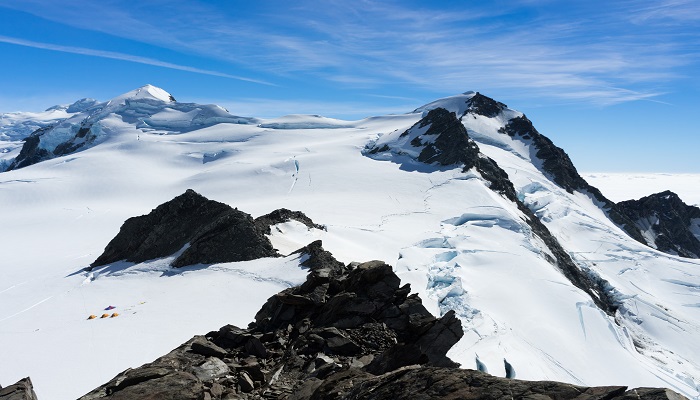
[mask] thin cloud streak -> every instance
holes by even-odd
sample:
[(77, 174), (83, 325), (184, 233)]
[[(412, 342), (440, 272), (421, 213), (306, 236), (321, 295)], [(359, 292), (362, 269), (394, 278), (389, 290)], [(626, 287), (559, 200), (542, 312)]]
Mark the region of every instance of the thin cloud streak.
[[(226, 6), (177, 1), (168, 7), (165, 22), (156, 24), (137, 18), (135, 13), (147, 14), (150, 6), (146, 3), (131, 11), (108, 3), (93, 8), (89, 2), (78, 2), (86, 7), (61, 8), (43, 0), (29, 0), (33, 6), (13, 6), (44, 18), (157, 46), (225, 61), (237, 66), (301, 80), (319, 78), (346, 88), (366, 90), (409, 84), (438, 93), (449, 93), (472, 89), (486, 91), (504, 89), (555, 99), (573, 100), (598, 105), (606, 105), (651, 98), (663, 92), (658, 86), (682, 77), (680, 68), (697, 62), (697, 57), (689, 56), (692, 50), (673, 40), (676, 34), (693, 34), (686, 31), (666, 31), (662, 23), (630, 31), (631, 18), (646, 22), (682, 17), (682, 11), (697, 8), (690, 0), (665, 0), (657, 7), (653, 1), (631, 0), (609, 9), (579, 8), (577, 17), (563, 24), (555, 7), (543, 6), (537, 1), (505, 2), (499, 7), (461, 5), (448, 11), (405, 6), (404, 3), (366, 0), (353, 3), (339, 1), (311, 2), (303, 0), (282, 11), (262, 5), (258, 10), (264, 24), (257, 23), (255, 18), (243, 18)], [(522, 7), (539, 7), (542, 17), (512, 18)], [(638, 94), (634, 95), (610, 87), (624, 88)], [(97, 21), (110, 20), (108, 28)]]
[(75, 54), (125, 61), (177, 70), (238, 80), (270, 86), (277, 86), (268, 82), (239, 76), (232, 75), (216, 71), (206, 70), (167, 62), (149, 58), (121, 53), (108, 51), (68, 46), (50, 44), (3, 36), (0, 36), (0, 42), (39, 49)]
[[(357, 120), (372, 116), (381, 115), (404, 114), (411, 111), (421, 104), (414, 103), (391, 106), (382, 105), (378, 106), (359, 102), (325, 101), (285, 100), (258, 98), (243, 98), (234, 100), (218, 99), (213, 102), (225, 108), (234, 115), (251, 116), (262, 118), (275, 118), (291, 114), (311, 114), (334, 118), (349, 120)], [(206, 101), (211, 102), (211, 98)]]

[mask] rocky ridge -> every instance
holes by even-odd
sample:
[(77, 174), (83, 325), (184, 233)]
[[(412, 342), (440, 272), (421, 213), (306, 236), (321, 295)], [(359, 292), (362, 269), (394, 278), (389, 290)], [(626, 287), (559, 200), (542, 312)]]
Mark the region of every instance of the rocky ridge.
[(617, 203), (621, 213), (633, 221), (639, 230), (647, 233), (644, 237), (649, 245), (667, 253), (675, 253), (683, 257), (700, 258), (700, 208), (685, 204), (678, 195), (670, 191), (665, 191), (644, 197), (638, 200), (630, 200)]
[(534, 150), (536, 157), (542, 161), (542, 171), (550, 175), (555, 183), (570, 193), (577, 191), (588, 194), (601, 203), (609, 218), (624, 230), (629, 236), (642, 243), (647, 244), (637, 226), (620, 208), (617, 204), (608, 199), (596, 188), (588, 183), (578, 172), (567, 153), (562, 149), (558, 147), (548, 138), (537, 131), (530, 120), (524, 114), (522, 116), (510, 119), (507, 123), (499, 132), (530, 143)]
[(590, 388), (555, 382), (531, 382), (495, 377), (479, 371), (459, 369), (445, 354), (463, 335), (461, 324), (452, 311), (437, 319), (425, 309), (417, 295), (410, 295), (410, 286), (402, 284), (389, 265), (379, 261), (346, 265), (335, 260), (317, 241), (300, 250), (310, 271), (303, 285), (287, 289), (270, 298), (256, 315), (255, 320), (245, 329), (229, 325), (190, 340), (154, 362), (120, 373), (112, 380), (83, 396), (80, 400), (105, 399), (296, 399), (384, 399), (407, 398), (434, 399), (528, 398), (551, 399), (680, 399), (684, 397), (665, 389), (628, 389), (623, 386)]
[(266, 257), (275, 257), (279, 255), (265, 235), (270, 233), (270, 226), (293, 219), (301, 222), (310, 227), (323, 229), (301, 212), (284, 209), (276, 210), (255, 220), (248, 214), (221, 203), (208, 199), (190, 189), (183, 194), (159, 206), (146, 215), (130, 218), (122, 225), (118, 234), (110, 241), (101, 255), (90, 265), (90, 269), (123, 260), (136, 263), (176, 255), (171, 265), (176, 268), (197, 264), (208, 264), (251, 260)]
[[(429, 110), (424, 117), (410, 128), (399, 135), (388, 135), (374, 143), (365, 151), (367, 155), (374, 158), (388, 158), (400, 163), (408, 157), (409, 162), (417, 161), (426, 164), (436, 164), (440, 166), (450, 166), (459, 165), (465, 173), (473, 169), (487, 181), (490, 189), (513, 202), (524, 215), (524, 221), (535, 235), (542, 239), (554, 257), (550, 262), (558, 267), (562, 272), (574, 285), (588, 294), (596, 305), (613, 317), (619, 305), (607, 281), (590, 271), (585, 271), (577, 266), (559, 242), (539, 219), (518, 197), (515, 189), (507, 174), (495, 161), (481, 153), (478, 145), (469, 136), (468, 131), (454, 113), (440, 107)], [(477, 93), (470, 100), (463, 115), (473, 112), (479, 112), (488, 117), (499, 114), (506, 106)]]

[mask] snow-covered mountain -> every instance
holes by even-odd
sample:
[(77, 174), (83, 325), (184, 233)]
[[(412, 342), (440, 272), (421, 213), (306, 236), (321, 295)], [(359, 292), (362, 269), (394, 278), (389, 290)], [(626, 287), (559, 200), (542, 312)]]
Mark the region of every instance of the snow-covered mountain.
[[(635, 221), (579, 175), (567, 155), (537, 131), (523, 114), (473, 91), (441, 99), (403, 115), (378, 116), (357, 121), (341, 121), (315, 116), (288, 116), (273, 120), (237, 117), (216, 106), (178, 103), (162, 89), (146, 86), (104, 103), (95, 103), (43, 125), (3, 157), (9, 170), (0, 175), (0, 242), (3, 246), (0, 285), (0, 348), (8, 361), (0, 364), (0, 377), (6, 385), (30, 374), (40, 398), (74, 398), (109, 380), (119, 371), (151, 360), (195, 335), (230, 323), (246, 326), (265, 299), (285, 287), (301, 283), (306, 273), (293, 251), (317, 239), (341, 262), (380, 260), (388, 262), (436, 316), (454, 309), (466, 333), (448, 356), (468, 368), (476, 368), (476, 355), (492, 374), (501, 376), (504, 356), (522, 379), (555, 380), (587, 385), (663, 386), (694, 398), (700, 386), (700, 261), (664, 253), (647, 245)], [(274, 225), (267, 236), (283, 257), (172, 269), (170, 265), (180, 254), (134, 263), (120, 261), (86, 271), (128, 218), (143, 214), (191, 188), (207, 197), (259, 216), (281, 207), (302, 211), (326, 230), (292, 220)], [(86, 320), (111, 304), (121, 312), (118, 318)]]
[(62, 119), (44, 120), (41, 127), (24, 138), (24, 144), (20, 152), (13, 159), (5, 158), (6, 170), (17, 169), (59, 156), (70, 154), (76, 151), (88, 148), (99, 143), (121, 124), (129, 124), (139, 128), (140, 132), (167, 134), (180, 133), (205, 127), (220, 123), (254, 123), (253, 119), (233, 116), (221, 107), (214, 105), (203, 105), (176, 102), (174, 97), (162, 89), (150, 85), (146, 85), (117, 97), (105, 103), (99, 103), (90, 99), (84, 99), (65, 109), (58, 107), (55, 111), (64, 111), (69, 116)]

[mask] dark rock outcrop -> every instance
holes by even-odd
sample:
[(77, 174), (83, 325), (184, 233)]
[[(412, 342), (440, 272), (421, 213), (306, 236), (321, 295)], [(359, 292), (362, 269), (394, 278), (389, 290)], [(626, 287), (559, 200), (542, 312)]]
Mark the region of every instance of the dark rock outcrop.
[(463, 115), (470, 113), (484, 116), (490, 118), (495, 117), (508, 107), (505, 104), (494, 100), (477, 92), (468, 101), (468, 106)]
[(49, 155), (48, 151), (39, 147), (40, 143), (40, 136), (54, 128), (50, 125), (36, 130), (23, 140), (24, 144), (21, 149), (19, 155), (11, 162), (6, 170), (8, 171), (25, 167), (26, 166), (31, 165), (46, 159)]
[[(469, 137), (464, 127), (454, 114), (443, 108), (437, 108), (432, 110), (414, 126), (404, 133), (405, 134), (412, 130), (429, 127), (423, 134), (414, 138), (411, 144), (416, 147), (424, 146), (417, 160), (428, 164), (436, 162), (441, 165), (464, 164), (466, 170), (473, 167), (478, 157), (479, 151), (478, 146)], [(421, 138), (426, 139), (426, 144), (422, 142)]]
[(286, 222), (293, 220), (300, 222), (307, 226), (309, 228), (314, 228), (322, 230), (326, 230), (324, 226), (316, 224), (301, 211), (292, 211), (285, 208), (281, 208), (270, 213), (259, 217), (255, 219), (255, 222), (257, 229), (265, 234), (270, 234), (271, 230), (270, 227), (277, 224)]
[(650, 195), (637, 200), (628, 200), (617, 204), (621, 212), (636, 224), (639, 229), (650, 233), (646, 239), (650, 241), (649, 245), (667, 253), (676, 254), (683, 257), (700, 258), (700, 241), (691, 229), (695, 227), (700, 234), (700, 208), (685, 204), (675, 192), (665, 191), (660, 193)]
[(647, 244), (638, 227), (618, 208), (616, 204), (608, 199), (596, 188), (591, 185), (580, 176), (567, 153), (562, 149), (558, 147), (548, 138), (537, 131), (530, 120), (525, 115), (510, 119), (504, 128), (501, 128), (500, 132), (509, 136), (530, 142), (536, 157), (542, 161), (541, 170), (546, 174), (558, 185), (571, 193), (578, 191), (589, 194), (596, 200), (601, 202), (610, 219), (623, 229), (632, 238), (642, 243)]
[(7, 387), (3, 388), (0, 385), (0, 400), (37, 400), (36, 392), (34, 392), (32, 383), (30, 378), (28, 377), (22, 379), (16, 383)]
[(532, 382), (499, 378), (478, 371), (429, 367), (417, 367), (413, 366), (393, 371), (381, 376), (373, 376), (352, 370), (336, 374), (330, 379), (326, 379), (316, 390), (312, 399), (334, 399), (341, 400), (370, 399), (374, 400), (395, 399), (457, 399), (461, 400), (494, 399), (538, 399), (545, 400), (586, 399), (590, 400), (643, 399), (679, 399), (683, 397), (669, 390), (659, 389), (634, 389), (629, 391), (623, 386), (595, 387), (584, 387), (550, 381)]
[(366, 399), (498, 399), (502, 398), (577, 399), (683, 399), (680, 395), (665, 389), (635, 389), (627, 392), (625, 387), (583, 387), (554, 382), (532, 382), (494, 377), (482, 372), (459, 369), (445, 354), (462, 336), (462, 326), (451, 311), (438, 319), (429, 314), (416, 295), (410, 295), (409, 285), (402, 286), (390, 266), (378, 261), (345, 266), (334, 259), (316, 242), (302, 250), (310, 269), (306, 282), (299, 286), (285, 290), (269, 299), (246, 330), (229, 324), (204, 336), (197, 336), (154, 362), (122, 372), (109, 382), (83, 396), (81, 400), (104, 399), (279, 399), (310, 400), (333, 399), (353, 400)]
[(130, 218), (122, 226), (116, 237), (108, 244), (103, 253), (90, 266), (95, 267), (123, 260), (136, 263), (169, 256), (185, 248), (179, 256), (172, 262), (172, 266), (177, 267), (196, 264), (207, 264), (250, 260), (277, 255), (268, 239), (257, 227), (251, 216), (228, 205), (207, 199), (190, 189), (183, 194), (159, 206), (147, 215)]

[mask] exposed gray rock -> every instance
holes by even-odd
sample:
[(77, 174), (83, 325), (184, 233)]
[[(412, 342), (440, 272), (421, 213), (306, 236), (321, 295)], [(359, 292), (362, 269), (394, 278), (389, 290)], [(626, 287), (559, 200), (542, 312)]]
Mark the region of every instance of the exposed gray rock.
[(35, 394), (32, 383), (30, 378), (28, 377), (20, 380), (16, 383), (12, 385), (2, 388), (0, 385), (0, 400), (37, 400), (36, 392)]
[(195, 336), (194, 340), (192, 341), (191, 348), (193, 352), (206, 356), (222, 358), (226, 357), (229, 354), (226, 350), (209, 341), (203, 336)]
[(240, 388), (243, 393), (248, 393), (252, 392), (255, 388), (254, 382), (247, 372), (243, 371), (239, 374), (238, 384)]
[(197, 367), (193, 367), (193, 371), (195, 375), (199, 380), (203, 381), (211, 381), (215, 379), (227, 375), (230, 371), (229, 367), (225, 363), (219, 359), (214, 357), (209, 357), (204, 363)]

